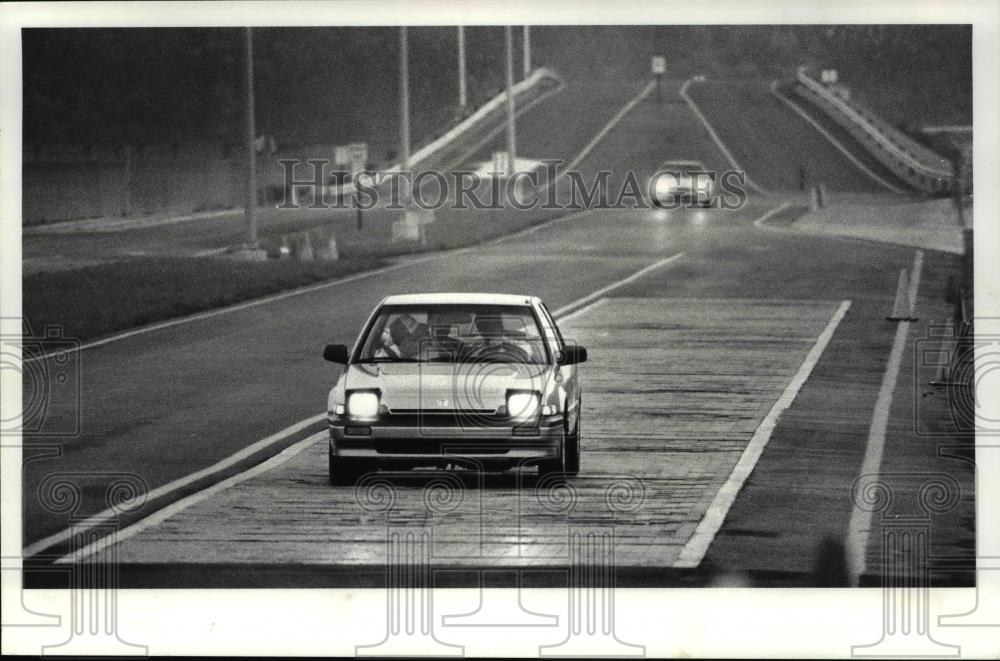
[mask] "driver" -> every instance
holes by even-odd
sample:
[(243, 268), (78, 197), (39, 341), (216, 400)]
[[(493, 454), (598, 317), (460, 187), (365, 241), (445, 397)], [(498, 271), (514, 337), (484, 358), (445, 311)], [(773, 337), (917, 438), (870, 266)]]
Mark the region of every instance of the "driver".
[(415, 318), (408, 314), (402, 314), (394, 320), (384, 329), (380, 338), (381, 347), (375, 352), (375, 357), (381, 358), (411, 359), (416, 358), (421, 348), (422, 341), (427, 335), (427, 325), (417, 322)]

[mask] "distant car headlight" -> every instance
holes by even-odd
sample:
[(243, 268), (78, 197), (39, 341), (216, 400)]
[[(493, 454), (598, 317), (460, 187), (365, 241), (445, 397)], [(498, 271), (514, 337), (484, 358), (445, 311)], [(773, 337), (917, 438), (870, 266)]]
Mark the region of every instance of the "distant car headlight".
[(508, 415), (512, 418), (523, 421), (537, 418), (540, 410), (540, 395), (536, 392), (515, 392), (508, 393), (507, 398), (507, 407)]
[(655, 193), (659, 196), (664, 196), (669, 195), (678, 184), (677, 178), (671, 175), (661, 175), (656, 179), (655, 188)]
[(360, 418), (373, 418), (377, 417), (379, 408), (379, 397), (378, 393), (370, 391), (362, 391), (349, 393), (347, 399), (347, 412), (350, 416)]

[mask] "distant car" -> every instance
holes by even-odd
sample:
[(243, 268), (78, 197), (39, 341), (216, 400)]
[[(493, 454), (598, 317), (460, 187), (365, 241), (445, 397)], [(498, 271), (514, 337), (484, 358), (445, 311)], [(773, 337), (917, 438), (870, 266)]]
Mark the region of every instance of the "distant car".
[(537, 465), (540, 475), (579, 473), (581, 396), (577, 365), (587, 360), (587, 349), (565, 341), (546, 306), (536, 296), (444, 293), (389, 296), (372, 313), (353, 347), (327, 344), (323, 358), (346, 366), (328, 397), (329, 447), (329, 476), (332, 484), (350, 484), (362, 474), (384, 467), (449, 466), (509, 468), (520, 464)]
[(654, 205), (659, 207), (674, 205), (679, 201), (686, 201), (703, 206), (711, 206), (716, 194), (716, 187), (712, 175), (701, 162), (692, 160), (669, 160), (659, 165), (650, 182), (650, 194)]

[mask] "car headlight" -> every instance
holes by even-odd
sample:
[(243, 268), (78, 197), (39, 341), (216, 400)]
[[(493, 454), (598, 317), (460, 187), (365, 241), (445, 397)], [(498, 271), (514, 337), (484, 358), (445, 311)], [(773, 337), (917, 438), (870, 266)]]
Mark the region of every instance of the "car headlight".
[(677, 179), (672, 175), (661, 175), (656, 179), (655, 186), (655, 191), (657, 195), (666, 195), (670, 193), (674, 187), (676, 187), (678, 183)]
[(379, 397), (378, 393), (370, 391), (362, 391), (358, 392), (348, 393), (346, 409), (349, 416), (360, 418), (373, 418), (377, 417), (379, 408)]
[(540, 410), (540, 395), (536, 392), (515, 392), (508, 393), (507, 398), (507, 409), (509, 417), (519, 420), (529, 420), (537, 418)]

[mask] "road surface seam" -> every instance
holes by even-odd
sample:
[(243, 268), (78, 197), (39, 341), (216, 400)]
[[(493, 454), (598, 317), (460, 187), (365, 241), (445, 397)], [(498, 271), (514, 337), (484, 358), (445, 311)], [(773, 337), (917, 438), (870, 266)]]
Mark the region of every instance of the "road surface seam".
[(689, 108), (696, 116), (707, 130), (709, 135), (730, 163), (730, 165), (733, 169), (744, 173), (744, 180), (746, 184), (757, 192), (764, 195), (769, 195), (770, 193), (752, 181), (744, 168), (743, 169), (715, 131), (711, 124), (701, 111), (693, 100), (687, 93), (687, 88), (694, 80), (689, 78), (681, 87), (679, 91), (679, 95), (685, 101)]
[(650, 272), (660, 268), (679, 259), (685, 255), (682, 251), (669, 257), (660, 260), (637, 271), (629, 276), (614, 282), (591, 293), (556, 310), (552, 315), (558, 318), (569, 313), (575, 309), (584, 306), (612, 290), (635, 281)]
[(809, 352), (797, 372), (759, 425), (726, 482), (719, 489), (691, 537), (687, 541), (673, 565), (674, 568), (695, 568), (700, 564), (736, 499), (743, 485), (752, 472), (767, 444), (781, 414), (791, 405), (827, 346), (841, 320), (851, 306), (851, 300), (844, 300), (833, 315)]
[[(179, 489), (231, 467), (254, 454), (303, 430), (325, 418), (325, 413), (302, 420), (259, 441), (210, 466), (151, 490), (143, 496), (146, 502), (166, 496)], [(23, 552), (23, 557), (30, 557), (58, 544), (68, 541), (76, 531), (85, 530), (113, 519), (118, 513), (117, 509), (109, 508), (89, 518), (84, 522), (38, 541), (25, 548)]]
[[(327, 413), (321, 413), (298, 422), (250, 446), (211, 466), (152, 490), (146, 496), (147, 501), (163, 497), (194, 482), (226, 469), (270, 445), (281, 441), (324, 419)], [(591, 309), (601, 302), (600, 297), (614, 289), (633, 282), (652, 271), (675, 261), (683, 256), (683, 251), (660, 260), (591, 293), (556, 310), (552, 315), (561, 320), (570, 313), (574, 315), (586, 309)], [(69, 540), (76, 533), (103, 524), (116, 515), (116, 510), (108, 509), (71, 528), (66, 529), (26, 547), (23, 552), (23, 557), (29, 557)], [(121, 535), (124, 531), (143, 524), (168, 508), (175, 513), (198, 501), (193, 499), (199, 494), (210, 492), (214, 494), (224, 489), (218, 486), (224, 484), (229, 486), (240, 482), (240, 475), (259, 474), (259, 468), (265, 465), (274, 466), (280, 463), (268, 463), (288, 452), (290, 448), (260, 464), (156, 511), (116, 534)], [(314, 442), (326, 434), (325, 430), (306, 439)], [(295, 453), (311, 444), (302, 441), (290, 447), (299, 448)], [(183, 507), (174, 507), (181, 503), (188, 503)], [(103, 539), (93, 543), (99, 544)]]
[[(859, 476), (878, 474), (881, 466), (890, 411), (910, 326), (910, 320), (898, 321), (894, 339), (875, 405)], [(851, 585), (857, 586), (866, 566), (866, 551), (871, 526), (872, 510), (858, 506), (852, 494), (852, 509), (847, 534), (847, 548)], [(911, 280), (908, 291), (908, 300), (915, 306), (923, 260), (923, 250), (916, 250), (914, 258)]]
[(82, 559), (134, 536), (149, 528), (157, 525), (168, 518), (233, 486), (272, 469), (286, 462), (327, 435), (327, 430), (322, 430), (300, 441), (258, 465), (189, 496), (170, 504), (129, 526), (121, 530), (115, 531), (59, 559), (57, 563), (69, 562)]
[(907, 192), (890, 183), (879, 176), (862, 163), (851, 153), (844, 146), (801, 107), (776, 89), (780, 81), (774, 80), (770, 87), (770, 92), (804, 119), (860, 170), (865, 174), (881, 185), (895, 193), (903, 194)]

